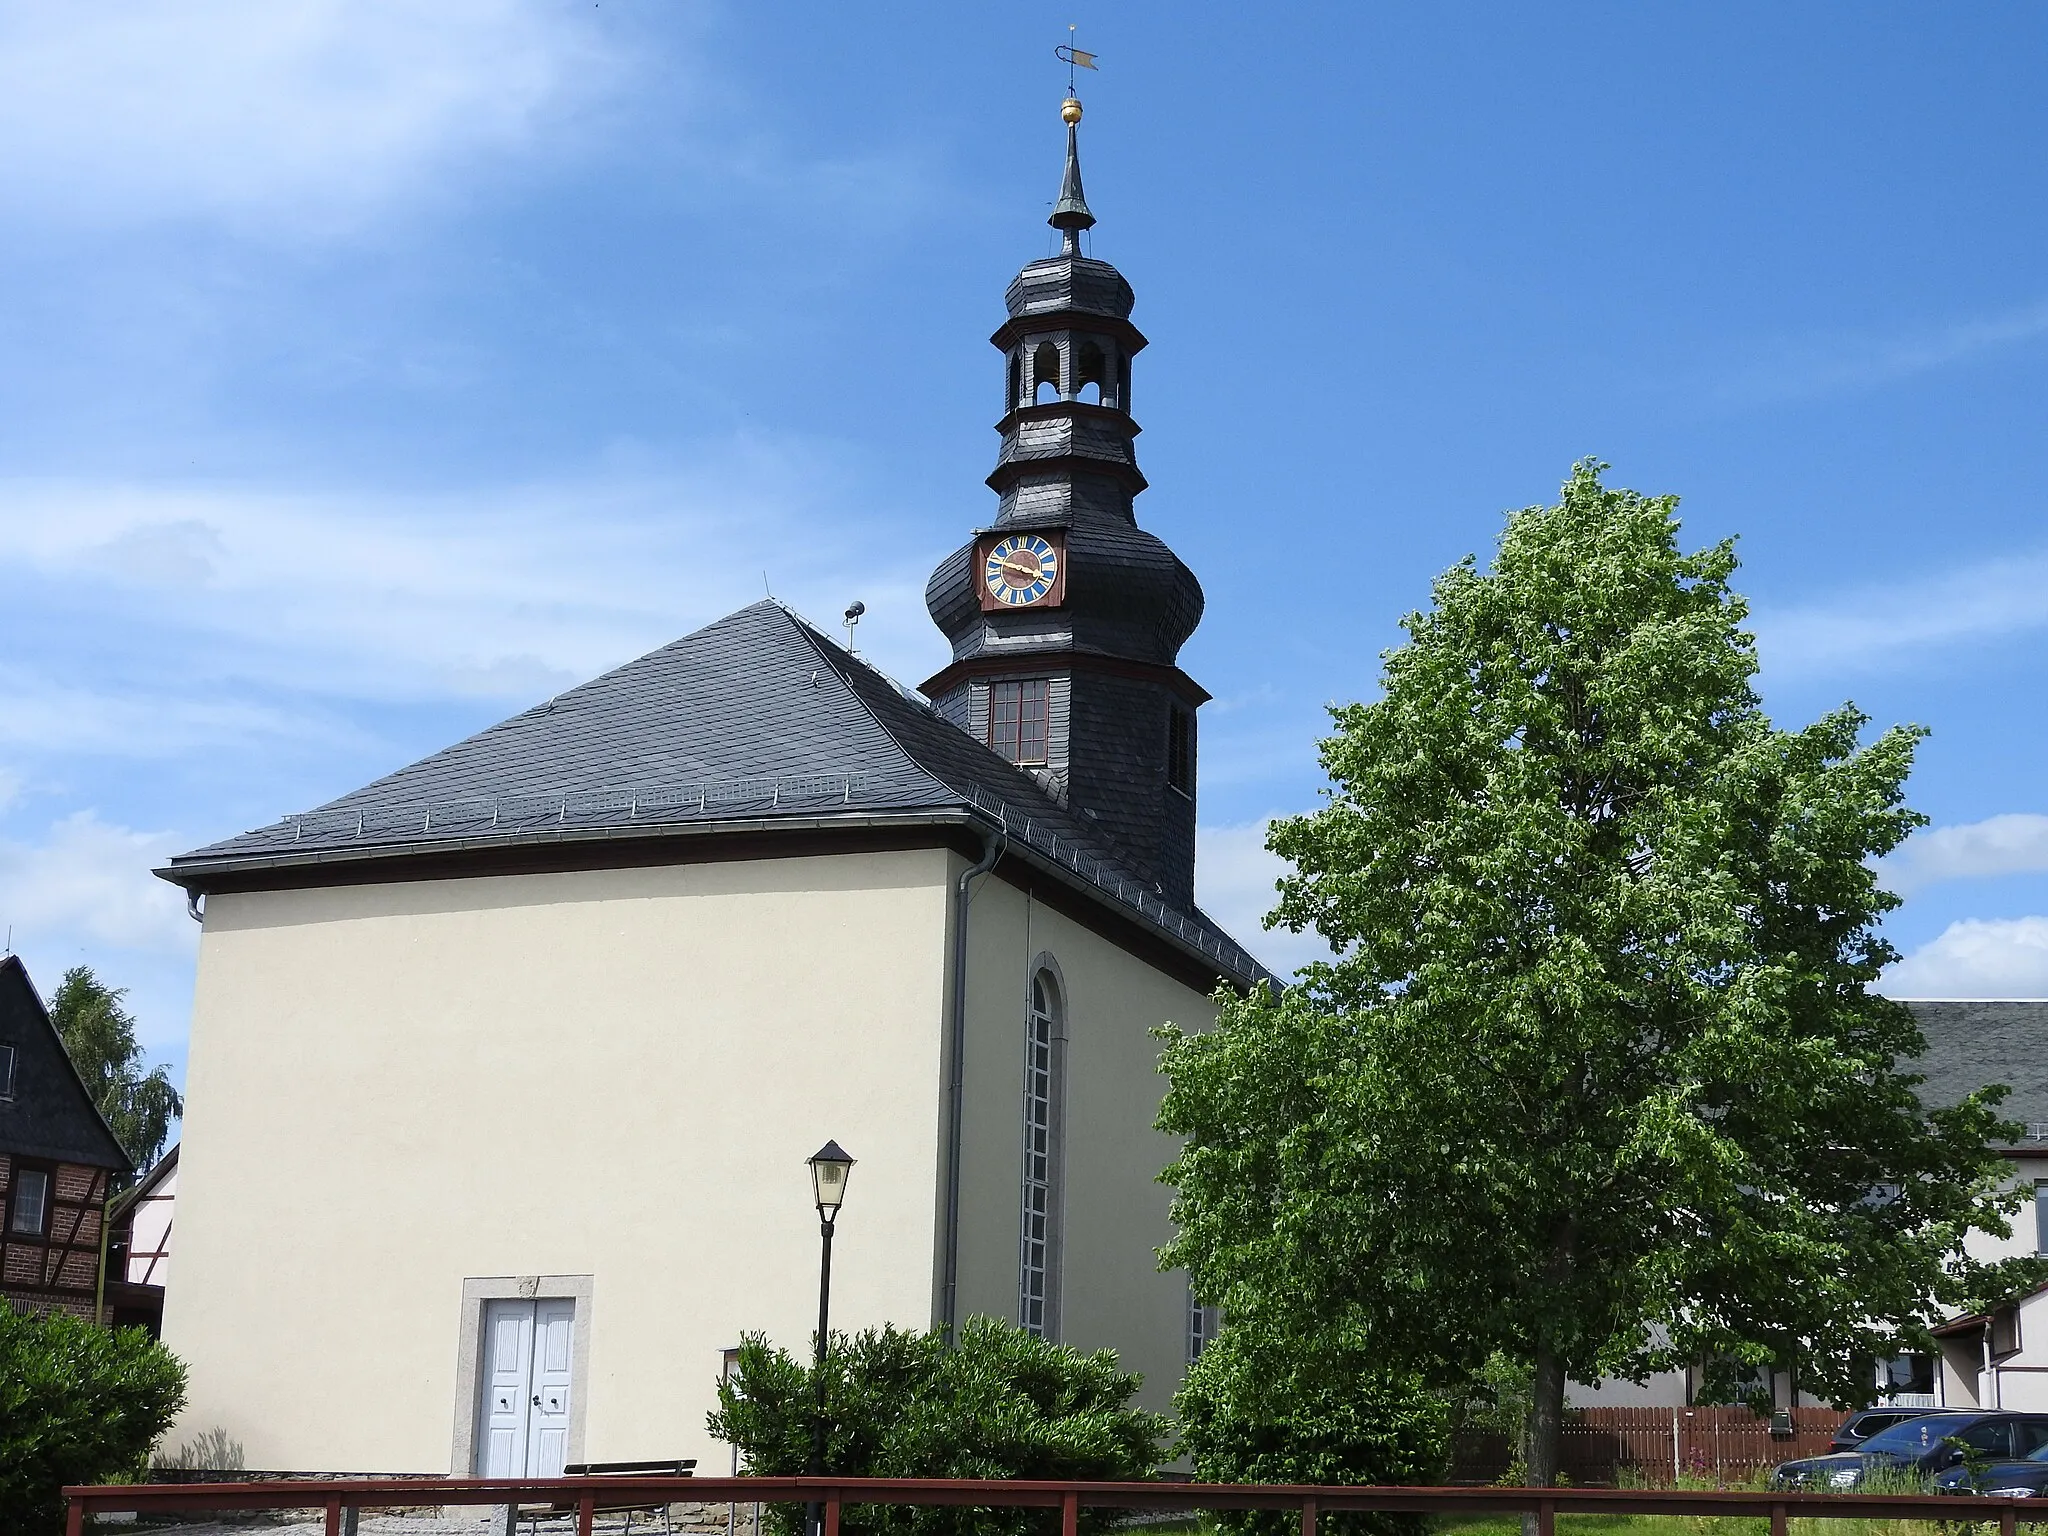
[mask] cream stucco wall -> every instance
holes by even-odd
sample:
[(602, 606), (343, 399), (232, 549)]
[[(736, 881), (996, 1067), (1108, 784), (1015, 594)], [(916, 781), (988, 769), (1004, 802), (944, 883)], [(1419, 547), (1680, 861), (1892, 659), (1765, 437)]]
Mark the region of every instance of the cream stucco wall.
[[(222, 1430), (256, 1469), (446, 1471), (474, 1406), (458, 1379), (476, 1327), (476, 1295), (518, 1294), (516, 1277), (548, 1276), (539, 1294), (587, 1292), (578, 1456), (599, 1461), (694, 1454), (713, 1472), (729, 1454), (704, 1429), (721, 1350), (749, 1329), (801, 1350), (813, 1325), (818, 1241), (803, 1159), (830, 1136), (859, 1158), (835, 1247), (834, 1326), (927, 1325), (938, 1313), (951, 891), (965, 859), (931, 850), (218, 895), (210, 899), (201, 950), (166, 1340), (191, 1365), (191, 1403), (168, 1443)], [(1184, 1364), (1185, 1280), (1156, 1271), (1171, 1192), (1154, 1181), (1173, 1148), (1151, 1125), (1162, 1091), (1154, 1026), (1212, 1024), (1210, 999), (1000, 879), (984, 879), (971, 904), (959, 1314), (1018, 1317), (1025, 1024), (1033, 959), (1051, 955), (1066, 986), (1067, 1034), (1062, 1337), (1084, 1348), (1110, 1346), (1147, 1378), (1143, 1402), (1164, 1408)]]
[(1169, 1239), (1171, 1190), (1155, 1180), (1174, 1152), (1174, 1143), (1152, 1127), (1166, 1083), (1157, 1070), (1160, 1043), (1150, 1032), (1164, 1023), (1205, 1030), (1216, 1020), (1213, 1001), (1005, 881), (984, 880), (970, 906), (968, 1029), (959, 1314), (982, 1313), (1017, 1322), (1020, 1302), (1023, 1088), (1030, 977), (1036, 957), (1050, 955), (1064, 981), (1067, 1036), (1060, 1338), (1080, 1348), (1114, 1347), (1125, 1366), (1145, 1375), (1141, 1404), (1164, 1410), (1185, 1366), (1186, 1277), (1158, 1271), (1154, 1251)]
[(818, 1236), (803, 1159), (832, 1136), (859, 1158), (835, 1254), (834, 1323), (926, 1322), (931, 1303), (949, 854), (933, 850), (225, 895), (209, 900), (199, 966), (178, 1209), (178, 1270), (166, 1298), (165, 1341), (191, 1365), (190, 1405), (169, 1443), (217, 1428), (241, 1444), (252, 1469), (436, 1471), (450, 1466), (464, 1279), (528, 1275), (590, 1276), (583, 1454), (593, 1460), (695, 1455), (716, 1471), (726, 1455), (704, 1432), (721, 1350), (750, 1328), (801, 1349), (814, 1322)]

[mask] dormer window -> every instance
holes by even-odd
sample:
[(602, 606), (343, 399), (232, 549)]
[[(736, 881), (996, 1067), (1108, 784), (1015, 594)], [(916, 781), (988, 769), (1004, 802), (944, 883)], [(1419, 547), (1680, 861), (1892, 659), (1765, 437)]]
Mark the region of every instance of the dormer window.
[(1049, 721), (1049, 682), (1044, 679), (996, 682), (991, 687), (988, 744), (1008, 761), (1024, 766), (1044, 766), (1048, 761)]

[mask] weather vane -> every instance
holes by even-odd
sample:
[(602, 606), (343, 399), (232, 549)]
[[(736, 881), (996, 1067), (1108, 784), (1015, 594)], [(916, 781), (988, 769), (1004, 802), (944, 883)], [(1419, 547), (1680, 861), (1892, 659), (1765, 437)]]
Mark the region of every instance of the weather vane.
[(1080, 50), (1072, 45), (1071, 39), (1076, 30), (1075, 26), (1069, 25), (1070, 43), (1055, 48), (1055, 56), (1069, 65), (1069, 99), (1077, 98), (1075, 67), (1097, 70), (1096, 54)]

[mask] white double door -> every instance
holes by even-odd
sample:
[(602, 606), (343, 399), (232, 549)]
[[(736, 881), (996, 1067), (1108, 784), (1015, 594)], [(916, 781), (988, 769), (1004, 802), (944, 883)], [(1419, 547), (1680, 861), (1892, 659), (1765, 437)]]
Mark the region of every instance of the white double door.
[(475, 1474), (499, 1478), (561, 1476), (568, 1452), (571, 1380), (575, 1320), (573, 1299), (488, 1300), (484, 1322), (485, 1361), (480, 1376), (481, 1393)]

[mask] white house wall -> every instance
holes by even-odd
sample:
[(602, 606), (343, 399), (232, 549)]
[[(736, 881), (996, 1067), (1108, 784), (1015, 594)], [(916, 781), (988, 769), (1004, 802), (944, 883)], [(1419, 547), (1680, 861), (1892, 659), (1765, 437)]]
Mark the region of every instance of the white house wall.
[[(1988, 1406), (2048, 1412), (2048, 1293), (2024, 1298), (2019, 1309), (2020, 1335), (2018, 1352), (1987, 1363), (1981, 1333), (1944, 1338), (1939, 1365), (1939, 1390), (1945, 1406)], [(2019, 1156), (2012, 1159), (2012, 1181), (2028, 1198), (2011, 1218), (2011, 1236), (2002, 1239), (1973, 1233), (1965, 1245), (1972, 1256), (1985, 1261), (2036, 1254), (2043, 1245), (2032, 1193), (2038, 1181), (2048, 1180), (2048, 1148), (2042, 1156)]]
[[(463, 1414), (457, 1378), (464, 1280), (530, 1276), (588, 1276), (588, 1361), (571, 1458), (725, 1457), (704, 1429), (722, 1349), (753, 1328), (802, 1350), (814, 1325), (818, 1235), (803, 1159), (832, 1136), (858, 1157), (835, 1255), (834, 1321), (845, 1326), (929, 1318), (938, 1169), (939, 1050), (949, 854), (934, 850), (359, 886), (210, 898), (199, 964), (177, 1222), (178, 1270), (166, 1300), (165, 1341), (191, 1365), (190, 1403), (169, 1444), (216, 1428), (241, 1445), (249, 1468), (448, 1471)], [(1097, 986), (1082, 945), (1076, 967)]]
[(2011, 1159), (2012, 1184), (2029, 1197), (2010, 1218), (2011, 1234), (2004, 1240), (1973, 1232), (1966, 1241), (1966, 1249), (1972, 1257), (1987, 1261), (2011, 1257), (2029, 1256), (2043, 1250), (2032, 1193), (2038, 1181), (2048, 1181), (2048, 1148), (2044, 1148), (2041, 1156), (2019, 1156)]
[(177, 1187), (178, 1170), (174, 1167), (146, 1194), (137, 1199), (132, 1206), (127, 1266), (123, 1278), (132, 1283), (167, 1286), (170, 1267), (169, 1241), (172, 1233)]

